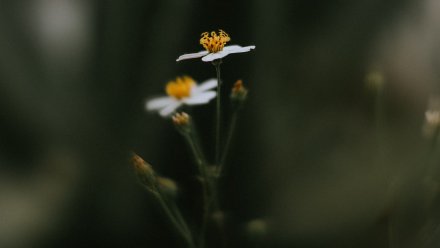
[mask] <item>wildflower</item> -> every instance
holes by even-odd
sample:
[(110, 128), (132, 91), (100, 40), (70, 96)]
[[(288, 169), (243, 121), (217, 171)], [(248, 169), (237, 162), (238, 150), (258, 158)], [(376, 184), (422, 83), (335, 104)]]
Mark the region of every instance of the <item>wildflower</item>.
[(220, 59), (230, 54), (235, 53), (239, 53), (248, 52), (252, 49), (255, 49), (255, 45), (243, 47), (238, 45), (233, 45), (225, 46), (226, 43), (230, 41), (230, 37), (227, 33), (220, 29), (218, 34), (214, 31), (210, 32), (205, 32), (201, 34), (200, 44), (206, 49), (200, 52), (181, 55), (176, 61), (179, 61), (189, 59), (198, 58), (202, 57), (202, 61), (206, 62), (210, 62), (215, 60)]
[(146, 109), (150, 111), (159, 111), (160, 115), (165, 117), (171, 115), (178, 108), (183, 104), (190, 105), (198, 105), (207, 103), (216, 96), (216, 92), (211, 90), (217, 86), (217, 79), (210, 79), (203, 82), (199, 85), (192, 78), (187, 76), (182, 77), (178, 77), (174, 80), (168, 82), (165, 89), (168, 96), (160, 97), (149, 100), (146, 104)]

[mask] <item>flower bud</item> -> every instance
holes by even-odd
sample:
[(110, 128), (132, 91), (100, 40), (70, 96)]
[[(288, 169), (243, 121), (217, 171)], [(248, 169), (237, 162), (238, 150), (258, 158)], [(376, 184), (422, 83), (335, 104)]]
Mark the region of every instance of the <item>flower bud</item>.
[(247, 97), (248, 90), (243, 86), (243, 81), (241, 80), (237, 80), (232, 89), (230, 97), (233, 102), (241, 103), (245, 101)]
[(133, 153), (131, 158), (131, 162), (138, 177), (141, 183), (149, 189), (150, 191), (155, 189), (154, 188), (156, 183), (156, 177), (153, 169), (151, 165), (144, 161), (141, 157), (134, 153)]
[(164, 177), (157, 177), (158, 189), (159, 187), (160, 192), (164, 194), (173, 198), (177, 195), (178, 188), (177, 185), (172, 179)]
[(184, 112), (180, 112), (182, 113), (177, 113), (172, 116), (172, 119), (173, 123), (180, 133), (188, 133), (191, 131), (191, 127), (190, 124), (191, 120), (190, 116), (186, 113)]

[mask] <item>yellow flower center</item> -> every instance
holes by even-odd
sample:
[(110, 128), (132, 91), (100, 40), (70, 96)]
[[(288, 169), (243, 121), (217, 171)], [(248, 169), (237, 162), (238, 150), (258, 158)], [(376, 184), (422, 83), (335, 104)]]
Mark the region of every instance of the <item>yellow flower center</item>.
[(188, 76), (184, 76), (182, 77), (178, 77), (174, 80), (171, 81), (167, 83), (166, 88), (166, 93), (170, 96), (180, 100), (181, 99), (190, 96), (192, 87), (195, 85), (195, 80)]
[(229, 35), (227, 33), (220, 29), (218, 34), (214, 31), (213, 30), (210, 34), (209, 32), (205, 32), (201, 34), (202, 38), (200, 38), (200, 43), (205, 49), (211, 53), (215, 53), (223, 50), (224, 46), (230, 39)]

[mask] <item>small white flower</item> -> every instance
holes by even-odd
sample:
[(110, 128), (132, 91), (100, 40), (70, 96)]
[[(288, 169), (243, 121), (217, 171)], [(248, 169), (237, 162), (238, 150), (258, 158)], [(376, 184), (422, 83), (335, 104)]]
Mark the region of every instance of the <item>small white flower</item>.
[(202, 57), (202, 61), (206, 62), (210, 62), (217, 59), (220, 59), (230, 54), (235, 53), (239, 53), (248, 52), (252, 49), (255, 49), (255, 45), (243, 47), (238, 45), (234, 45), (224, 46), (230, 39), (229, 35), (222, 30), (219, 30), (219, 34), (213, 31), (210, 33), (206, 32), (202, 33), (202, 38), (200, 39), (200, 43), (206, 50), (195, 53), (186, 54), (179, 56), (176, 61), (179, 61), (189, 59), (198, 58)]
[(161, 116), (166, 117), (171, 115), (178, 108), (182, 105), (195, 105), (206, 104), (211, 100), (216, 97), (216, 92), (211, 90), (212, 89), (217, 87), (217, 79), (210, 79), (203, 82), (199, 85), (192, 78), (187, 76), (177, 77), (176, 80), (173, 80), (167, 83), (166, 88), (166, 92), (168, 96), (159, 97), (146, 101), (146, 109), (149, 111), (158, 111)]

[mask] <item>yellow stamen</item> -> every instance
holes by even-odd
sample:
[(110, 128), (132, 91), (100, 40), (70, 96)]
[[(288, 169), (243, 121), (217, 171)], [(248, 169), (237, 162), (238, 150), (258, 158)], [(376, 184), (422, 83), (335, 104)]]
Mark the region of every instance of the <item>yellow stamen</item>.
[(167, 83), (166, 88), (166, 93), (170, 96), (180, 100), (181, 99), (190, 96), (192, 87), (195, 85), (195, 81), (190, 77), (188, 76), (184, 76), (182, 77), (178, 77), (174, 80), (171, 81)]
[(229, 35), (227, 33), (220, 29), (218, 34), (214, 31), (210, 32), (212, 33), (205, 32), (201, 34), (202, 38), (200, 38), (200, 43), (205, 49), (211, 53), (215, 53), (223, 50), (224, 46), (230, 39)]

